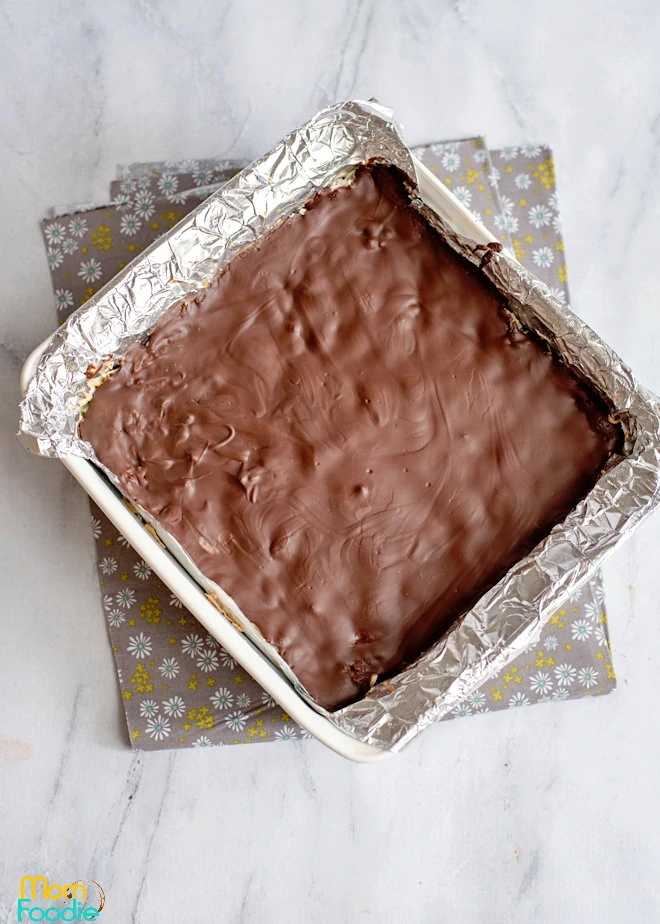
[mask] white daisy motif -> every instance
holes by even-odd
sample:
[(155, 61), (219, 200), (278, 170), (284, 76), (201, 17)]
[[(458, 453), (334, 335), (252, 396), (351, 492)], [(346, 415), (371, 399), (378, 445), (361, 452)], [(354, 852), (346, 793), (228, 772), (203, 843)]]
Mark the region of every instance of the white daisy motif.
[(479, 212), (475, 210), (471, 210), (471, 212), (473, 216), (478, 222), (483, 223), (483, 218), (480, 212)]
[(237, 665), (237, 663), (222, 647), (219, 651), (220, 659), (222, 665), (230, 669), (234, 669)]
[(137, 233), (141, 226), (140, 218), (136, 214), (130, 213), (122, 216), (120, 227), (120, 232), (128, 236), (132, 236)]
[(124, 194), (120, 194), (111, 201), (113, 205), (120, 210), (126, 209), (127, 207), (132, 206), (133, 200), (129, 195)]
[(461, 161), (459, 154), (454, 150), (446, 150), (441, 157), (441, 163), (444, 169), (451, 173), (455, 171), (459, 168)]
[(552, 700), (564, 700), (569, 698), (569, 692), (564, 688), (559, 688), (552, 696)]
[(594, 602), (587, 602), (584, 607), (585, 617), (592, 622), (597, 622), (601, 614), (601, 608)]
[(532, 184), (532, 179), (528, 174), (524, 173), (520, 173), (515, 177), (514, 181), (517, 188), (523, 190), (528, 189)]
[(207, 635), (204, 640), (206, 648), (218, 648), (219, 646), (217, 640), (211, 636)]
[(114, 601), (114, 596), (107, 594), (103, 598), (103, 604), (105, 611), (113, 608), (115, 604)]
[(217, 710), (228, 709), (232, 707), (234, 699), (233, 693), (227, 688), (222, 687), (216, 690), (210, 698), (211, 703)]
[(504, 213), (504, 214), (495, 216), (494, 222), (496, 227), (498, 230), (505, 231), (509, 233), (514, 233), (517, 231), (519, 222), (517, 218), (513, 215)]
[(176, 192), (178, 188), (178, 177), (173, 174), (163, 174), (158, 180), (157, 185), (160, 192), (167, 197)]
[(70, 234), (81, 239), (87, 231), (87, 222), (85, 219), (76, 217), (69, 222), (68, 229)]
[(147, 722), (145, 730), (148, 735), (157, 741), (169, 736), (171, 729), (171, 725), (168, 718), (159, 715), (149, 719)]
[(313, 736), (306, 730), (302, 728), (300, 728), (300, 733), (299, 737), (302, 739), (312, 739)]
[(118, 537), (118, 540), (120, 544), (127, 548), (131, 547), (129, 542), (128, 541), (124, 536), (120, 534)]
[(170, 596), (169, 605), (176, 608), (181, 609), (183, 605), (180, 599), (176, 595), (172, 594)]
[(472, 199), (472, 193), (470, 189), (464, 186), (456, 186), (452, 191), (454, 195), (460, 202), (468, 208), (470, 204)]
[(574, 681), (576, 674), (576, 669), (569, 664), (565, 663), (555, 667), (554, 671), (555, 677), (559, 686), (568, 686)]
[(57, 307), (62, 308), (72, 307), (74, 301), (72, 292), (64, 289), (55, 289), (55, 298)]
[(261, 695), (261, 701), (264, 706), (268, 708), (276, 706), (277, 704), (270, 694), (265, 691), (263, 691)]
[(538, 157), (541, 152), (541, 147), (530, 143), (525, 143), (520, 149), (521, 155), (531, 158)]
[(185, 204), (188, 196), (188, 191), (180, 191), (172, 194), (169, 198), (172, 204)]
[(597, 641), (599, 646), (604, 647), (609, 647), (608, 639), (604, 624), (597, 624), (594, 635), (595, 640)]
[[(605, 596), (603, 584), (599, 581), (594, 581), (591, 585), (595, 600), (601, 608), (604, 607), (605, 600)], [(600, 578), (601, 573), (599, 570), (598, 575)]]
[(552, 225), (553, 229), (557, 234), (561, 234), (561, 219), (559, 214), (555, 214), (552, 219)]
[(99, 564), (99, 568), (102, 574), (107, 575), (113, 574), (117, 571), (118, 565), (116, 559), (109, 557), (104, 557)]
[(284, 740), (293, 740), (297, 738), (296, 729), (290, 725), (286, 725), (281, 728), (276, 730), (274, 733), (274, 738), (281, 741)]
[(128, 588), (124, 588), (116, 594), (117, 605), (122, 607), (125, 609), (130, 609), (134, 604), (136, 599), (134, 590)]
[(554, 636), (548, 636), (543, 640), (543, 644), (545, 648), (551, 651), (557, 649), (559, 643), (557, 638)]
[(101, 263), (93, 258), (88, 261), (82, 261), (79, 268), (78, 275), (85, 281), (90, 283), (98, 280), (101, 275)]
[(227, 716), (225, 720), (225, 725), (229, 728), (235, 731), (242, 731), (244, 728), (248, 718), (245, 714), (235, 711)]
[(137, 178), (135, 182), (138, 189), (143, 190), (149, 187), (150, 181), (150, 177), (147, 175), (142, 175)]
[(146, 192), (142, 192), (135, 198), (134, 203), (137, 215), (144, 220), (148, 220), (154, 213), (155, 209), (153, 204), (154, 200), (154, 196), (150, 193)]
[(196, 160), (189, 159), (183, 160), (178, 163), (178, 168), (179, 172), (192, 174), (198, 172), (200, 168), (199, 164)]
[(55, 222), (45, 227), (44, 232), (49, 245), (53, 246), (60, 245), (63, 241), (66, 233), (64, 224), (59, 222)]
[(584, 620), (578, 620), (572, 623), (571, 628), (571, 635), (574, 640), (587, 641), (591, 636), (593, 631), (593, 627), (588, 621), (583, 619)]
[(507, 197), (502, 195), (500, 198), (501, 210), (504, 215), (512, 215), (515, 205), (515, 204), (512, 200)]
[(191, 657), (195, 657), (198, 656), (202, 649), (203, 643), (201, 636), (194, 634), (190, 634), (182, 640), (181, 644), (183, 653), (187, 654)]
[(535, 264), (541, 268), (550, 267), (554, 262), (554, 252), (548, 247), (542, 247), (532, 252), (532, 257)]
[(548, 204), (550, 208), (556, 211), (559, 211), (559, 201), (557, 192), (553, 192), (548, 199)]
[(487, 178), (491, 184), (496, 185), (499, 181), (501, 176), (500, 172), (496, 167), (492, 167), (491, 171), (489, 173)]
[(598, 673), (594, 667), (583, 667), (578, 672), (577, 679), (581, 686), (586, 688), (590, 688), (597, 685), (598, 681)]
[(63, 260), (63, 255), (61, 249), (50, 247), (47, 250), (47, 261), (50, 268), (53, 271), (59, 267)]
[(168, 679), (172, 679), (178, 675), (180, 668), (178, 663), (175, 658), (165, 658), (158, 667), (159, 672)]
[(530, 223), (534, 228), (538, 229), (549, 224), (552, 216), (550, 209), (543, 205), (539, 204), (531, 207), (528, 212), (528, 219)]
[(202, 735), (193, 742), (192, 747), (205, 747), (212, 746), (212, 742), (210, 738), (206, 735)]
[(124, 622), (125, 616), (120, 609), (113, 609), (107, 612), (107, 616), (108, 622), (111, 627), (116, 628)]
[(470, 706), (466, 703), (460, 703), (452, 710), (452, 714), (457, 717), (466, 717), (471, 715), (471, 711)]
[(247, 709), (251, 703), (251, 699), (249, 695), (245, 693), (242, 693), (237, 696), (236, 702), (237, 706), (241, 709)]
[(70, 255), (74, 253), (78, 250), (79, 246), (78, 242), (73, 238), (67, 238), (62, 245), (62, 248), (65, 254)]
[(94, 539), (98, 539), (101, 534), (101, 521), (91, 516), (92, 534)]
[(197, 667), (204, 672), (210, 672), (218, 668), (218, 658), (216, 652), (210, 649), (201, 649), (197, 658)]
[(547, 696), (552, 690), (554, 685), (549, 674), (544, 672), (539, 671), (538, 673), (530, 677), (530, 688), (541, 696)]
[(555, 287), (550, 287), (549, 290), (551, 295), (558, 301), (562, 304), (567, 305), (567, 299), (565, 291), (563, 289)]
[(158, 713), (157, 704), (154, 700), (143, 700), (140, 705), (140, 716), (145, 717), (149, 717), (154, 716)]
[(183, 699), (179, 696), (175, 696), (163, 702), (163, 710), (168, 717), (179, 718), (184, 715), (187, 707)]
[(482, 711), (486, 705), (486, 697), (484, 693), (480, 691), (475, 691), (468, 696), (467, 700), (473, 710), (478, 711)]
[(141, 560), (133, 566), (133, 571), (137, 579), (144, 581), (147, 580), (151, 575), (151, 569), (147, 563)]
[(508, 703), (509, 707), (521, 707), (526, 706), (530, 704), (530, 702), (526, 695), (522, 693), (516, 693), (510, 698)]
[(193, 173), (192, 177), (194, 184), (199, 187), (212, 184), (213, 182), (213, 176), (212, 171), (201, 169)]
[(134, 193), (136, 188), (135, 181), (132, 179), (127, 178), (122, 181), (120, 187), (121, 193), (127, 196), (129, 196)]
[(135, 637), (129, 637), (129, 644), (127, 647), (127, 652), (131, 654), (138, 660), (143, 659), (151, 654), (152, 646), (151, 638), (142, 633)]
[(500, 156), (503, 160), (508, 161), (514, 159), (518, 153), (518, 149), (515, 147), (505, 147), (500, 150)]
[(474, 153), (474, 160), (478, 163), (485, 163), (487, 160), (487, 152), (485, 148), (478, 148)]

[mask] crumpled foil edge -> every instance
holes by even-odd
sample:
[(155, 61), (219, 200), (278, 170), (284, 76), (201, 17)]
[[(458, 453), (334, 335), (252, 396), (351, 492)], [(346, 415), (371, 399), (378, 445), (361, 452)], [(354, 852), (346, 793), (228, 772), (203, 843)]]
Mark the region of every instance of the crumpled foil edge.
[[(506, 252), (491, 255), (483, 270), (508, 299), (512, 311), (588, 380), (620, 416), (627, 435), (626, 457), (601, 477), (587, 497), (430, 649), (397, 676), (377, 684), (365, 698), (332, 714), (319, 710), (348, 735), (379, 748), (396, 751), (535, 642), (550, 614), (588, 578), (606, 557), (660, 501), (660, 403), (643, 389), (615, 353), (568, 309), (550, 295), (548, 288)], [(89, 371), (122, 354), (129, 344), (148, 333), (167, 310), (209, 283), (234, 255), (297, 210), (344, 167), (373, 159), (395, 164), (411, 178), (414, 199), (414, 163), (389, 110), (375, 102), (351, 101), (326, 108), (231, 180), (149, 248), (82, 307), (53, 335), (21, 404), (19, 436), (28, 449), (49, 456), (79, 455), (97, 464), (117, 487), (116, 477), (97, 462), (92, 447), (77, 437), (79, 411), (89, 390)], [(483, 253), (418, 199), (414, 204), (458, 252), (475, 264), (483, 263)], [(272, 659), (283, 670), (282, 659), (267, 645)]]

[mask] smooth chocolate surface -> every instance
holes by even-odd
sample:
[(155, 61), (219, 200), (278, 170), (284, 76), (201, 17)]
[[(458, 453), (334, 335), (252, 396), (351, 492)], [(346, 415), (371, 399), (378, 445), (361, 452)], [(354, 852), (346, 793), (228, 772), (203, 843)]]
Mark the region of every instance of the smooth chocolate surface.
[(390, 167), (362, 167), (352, 187), (320, 192), (306, 208), (236, 257), (209, 288), (187, 304), (173, 309), (157, 324), (148, 343), (130, 346), (117, 372), (97, 390), (79, 430), (129, 495), (164, 524), (207, 576), (220, 584), (276, 647), (319, 704), (333, 709), (359, 698), (374, 681), (395, 673), (428, 647), (588, 492), (618, 441), (602, 403), (537, 342), (509, 325), (503, 299), (480, 271), (456, 255), (409, 205), (401, 173)]

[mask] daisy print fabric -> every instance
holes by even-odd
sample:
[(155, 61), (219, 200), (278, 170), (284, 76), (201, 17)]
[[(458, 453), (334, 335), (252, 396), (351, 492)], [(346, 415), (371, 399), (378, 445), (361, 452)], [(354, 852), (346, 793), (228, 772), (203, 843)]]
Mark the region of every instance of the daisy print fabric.
[[(93, 504), (90, 528), (96, 547), (103, 616), (116, 665), (131, 747), (142, 750), (290, 741), (309, 737), (204, 630)], [(55, 306), (60, 322), (115, 275), (125, 265), (243, 165), (225, 161), (197, 160), (132, 165), (121, 169), (109, 192), (112, 204), (43, 220), (42, 231), (52, 278)], [(414, 149), (419, 158), (526, 265), (545, 281), (559, 300), (569, 302), (551, 150), (534, 144), (489, 151), (482, 137), (427, 145)], [(537, 645), (454, 708), (445, 721), (498, 710), (606, 693), (615, 687), (602, 583), (598, 576), (552, 616)]]

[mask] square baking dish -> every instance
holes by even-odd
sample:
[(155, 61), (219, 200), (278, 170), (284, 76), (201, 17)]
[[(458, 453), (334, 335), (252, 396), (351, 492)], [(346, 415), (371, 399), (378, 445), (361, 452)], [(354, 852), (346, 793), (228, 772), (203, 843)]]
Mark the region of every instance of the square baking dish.
[[(289, 672), (263, 649), (243, 613), (230, 598), (200, 575), (161, 533), (166, 545), (157, 539), (158, 524), (147, 523), (94, 463), (72, 453), (58, 454), (71, 473), (148, 564), (207, 630), (302, 727), (336, 752), (355, 761), (374, 762), (398, 750), (427, 725), (446, 713), (462, 698), (531, 644), (545, 617), (596, 568), (608, 552), (657, 504), (659, 490), (657, 405), (640, 390), (612, 352), (564, 308), (558, 325), (545, 287), (531, 276), (504, 278), (512, 263), (490, 258), (501, 249), (493, 237), (424, 165), (407, 152), (418, 183), (418, 194), (448, 241), (476, 261), (487, 265), (486, 272), (521, 307), (536, 297), (542, 301), (533, 325), (538, 333), (550, 332), (567, 362), (583, 363), (574, 346), (584, 347), (584, 364), (603, 393), (609, 393), (597, 364), (616, 366), (613, 407), (631, 406), (641, 412), (628, 420), (631, 447), (643, 410), (648, 425), (634, 469), (635, 494), (624, 516), (616, 517), (605, 512), (601, 485), (611, 474), (604, 475), (580, 506), (594, 525), (588, 536), (575, 511), (567, 519), (577, 521), (575, 549), (555, 530), (525, 559), (520, 562), (412, 666), (380, 685), (362, 700), (331, 715), (313, 705), (297, 688)], [(209, 269), (196, 251), (192, 230), (201, 205), (162, 240), (170, 243), (177, 269), (189, 262), (191, 279), (208, 277)], [(24, 395), (58, 332), (33, 352), (23, 367), (21, 382)], [(629, 471), (622, 472), (622, 484), (632, 484)], [(371, 104), (344, 104), (368, 111)], [(343, 107), (337, 106), (318, 114), (317, 119)], [(626, 459), (615, 468), (634, 465)], [(23, 442), (31, 448), (24, 427)], [(274, 159), (278, 148), (264, 159)]]

